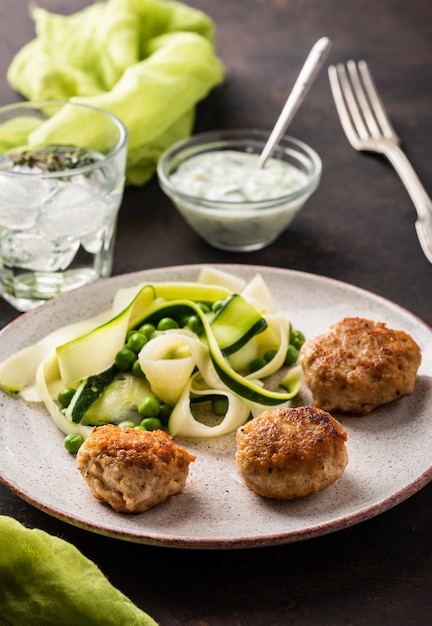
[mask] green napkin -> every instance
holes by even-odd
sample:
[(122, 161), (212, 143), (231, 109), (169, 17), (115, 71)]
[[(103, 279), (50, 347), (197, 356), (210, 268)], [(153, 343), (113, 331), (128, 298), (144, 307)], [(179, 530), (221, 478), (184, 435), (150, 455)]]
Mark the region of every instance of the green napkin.
[(140, 610), (125, 596), (118, 590), (112, 586), (95, 564), (82, 555), (74, 546), (63, 540), (36, 529), (27, 529), (17, 521), (7, 516), (0, 516), (0, 624), (15, 626), (78, 626), (157, 626), (156, 622), (148, 615)]
[(215, 54), (213, 21), (205, 14), (180, 2), (165, 0), (108, 0), (94, 4), (70, 16), (52, 14), (41, 8), (32, 8), (37, 37), (24, 46), (16, 55), (8, 70), (8, 80), (11, 86), (28, 99), (69, 100), (86, 103), (110, 111), (123, 121), (129, 132), (127, 179), (131, 184), (143, 184), (153, 175), (160, 154), (174, 142), (190, 135), (193, 127), (196, 104), (224, 79), (224, 67)]

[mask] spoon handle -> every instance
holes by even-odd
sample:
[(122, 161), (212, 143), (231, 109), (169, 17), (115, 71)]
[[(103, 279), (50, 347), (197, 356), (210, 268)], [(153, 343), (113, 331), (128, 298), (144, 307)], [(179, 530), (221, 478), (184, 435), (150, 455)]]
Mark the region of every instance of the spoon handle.
[(330, 38), (324, 37), (316, 42), (312, 48), (304, 64), (280, 115), (260, 156), (258, 163), (258, 168), (262, 168), (268, 158), (272, 153), (282, 137), (301, 103), (304, 99), (309, 89), (322, 66), (325, 59), (331, 46)]

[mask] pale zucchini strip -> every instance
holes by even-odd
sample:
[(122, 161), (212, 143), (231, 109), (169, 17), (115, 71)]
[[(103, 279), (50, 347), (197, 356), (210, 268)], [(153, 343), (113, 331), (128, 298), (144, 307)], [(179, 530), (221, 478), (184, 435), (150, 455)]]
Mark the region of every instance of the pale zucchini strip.
[[(194, 438), (215, 437), (231, 433), (246, 422), (249, 416), (250, 410), (247, 402), (233, 393), (227, 390), (193, 388), (194, 378), (199, 374), (195, 374), (189, 381), (177, 403), (174, 408), (169, 421), (169, 431), (172, 436), (190, 437)], [(194, 395), (221, 395), (227, 397), (228, 401), (228, 408), (227, 412), (220, 423), (214, 426), (210, 426), (202, 423), (195, 419), (190, 409), (190, 402), (192, 390)]]
[(17, 352), (0, 364), (0, 388), (12, 395), (18, 395), (28, 385), (34, 382), (37, 369), (42, 361), (60, 344), (71, 340), (85, 333), (106, 322), (111, 316), (111, 311), (106, 311), (96, 316), (60, 328), (47, 335), (36, 343), (24, 348)]
[(73, 423), (71, 422), (63, 415), (54, 399), (57, 395), (53, 389), (57, 389), (60, 378), (58, 363), (55, 352), (50, 353), (39, 366), (36, 373), (36, 386), (41, 399), (57, 427), (66, 435), (75, 433), (79, 433), (86, 437), (91, 430), (91, 427)]
[[(146, 344), (139, 354), (138, 357), (143, 372), (148, 371), (148, 365), (145, 361), (150, 356), (149, 350), (153, 342), (159, 339), (163, 340), (163, 344), (165, 355), (169, 355), (170, 347), (173, 355), (178, 350), (180, 345), (187, 346), (192, 360), (188, 361), (186, 366), (189, 368), (192, 362), (193, 366), (187, 380), (185, 380), (181, 391), (177, 393), (178, 398), (191, 377), (192, 371), (196, 366), (209, 387), (215, 389), (228, 389), (222, 382), (217, 374), (212, 362), (208, 348), (198, 338), (198, 337), (189, 331), (180, 329), (166, 331), (158, 338), (153, 339)], [(154, 377), (154, 382), (150, 384), (153, 390), (153, 384), (159, 387), (169, 386), (171, 382), (170, 376), (160, 369), (159, 373), (161, 378)], [(170, 361), (174, 367), (182, 360), (175, 357)]]
[[(157, 297), (164, 300), (185, 299), (206, 302), (213, 302), (224, 299), (233, 293), (222, 285), (212, 284), (202, 284), (190, 281), (166, 281), (162, 282), (151, 283)], [(121, 312), (135, 298), (137, 294), (145, 285), (141, 284), (133, 287), (122, 288), (117, 291), (114, 297), (112, 311), (113, 309), (113, 316)]]
[(245, 280), (228, 272), (208, 266), (204, 266), (201, 270), (198, 277), (198, 282), (203, 284), (212, 285), (218, 285), (224, 287), (231, 293), (241, 293), (246, 284)]
[(177, 333), (167, 333), (154, 338), (143, 347), (139, 354), (139, 363), (153, 392), (161, 401), (172, 405), (177, 402), (184, 388), (189, 381), (196, 364), (196, 360), (192, 353), (184, 336)]
[(269, 345), (278, 346), (277, 352), (273, 359), (260, 369), (247, 376), (247, 378), (253, 379), (257, 378), (260, 379), (271, 375), (279, 370), (284, 364), (289, 342), (289, 323), (288, 318), (285, 314), (264, 315), (268, 328), (256, 336), (256, 342), (265, 344), (267, 340)]
[(118, 314), (103, 324), (87, 333), (57, 347), (56, 352), (59, 365), (60, 376), (65, 386), (73, 386), (80, 381), (105, 370), (113, 364), (117, 353), (124, 345), (128, 328), (134, 326), (136, 319), (141, 317), (142, 313), (155, 299), (155, 289), (150, 285), (146, 285), (138, 292), (130, 303)]
[[(172, 393), (175, 405), (169, 421), (169, 431), (172, 436), (193, 437), (213, 437), (233, 431), (247, 420), (250, 412), (249, 403), (230, 391), (217, 375), (207, 347), (193, 334), (187, 331), (173, 330), (153, 339), (146, 344), (139, 354), (139, 361), (154, 393), (168, 402), (167, 394)], [(203, 425), (193, 417), (190, 408), (191, 396), (208, 395), (210, 394), (227, 396), (229, 403), (228, 411), (221, 423), (215, 426)], [(188, 356), (177, 359), (176, 355), (187, 345)], [(191, 377), (195, 365), (199, 371)], [(173, 358), (165, 358), (171, 354)], [(195, 384), (198, 379), (201, 384)], [(162, 361), (157, 360), (162, 356)]]
[(223, 285), (211, 284), (201, 284), (198, 282), (179, 281), (177, 282), (159, 282), (154, 284), (157, 296), (169, 300), (174, 300), (178, 299), (191, 300), (197, 302), (214, 302), (225, 298), (234, 293)]
[(267, 284), (261, 274), (257, 273), (245, 286), (241, 292), (241, 295), (253, 305), (259, 313), (263, 315), (268, 314), (275, 314), (277, 311), (276, 305)]

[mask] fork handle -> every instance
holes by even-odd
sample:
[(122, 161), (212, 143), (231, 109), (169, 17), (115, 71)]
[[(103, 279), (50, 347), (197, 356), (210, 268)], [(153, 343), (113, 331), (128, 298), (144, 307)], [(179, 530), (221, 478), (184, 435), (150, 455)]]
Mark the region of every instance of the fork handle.
[(432, 202), (406, 155), (398, 145), (391, 142), (386, 142), (384, 148), (383, 152), (398, 173), (408, 192), (413, 202), (416, 209), (418, 218), (415, 225), (418, 238), (423, 251), (427, 259), (432, 263)]
[(419, 219), (426, 222), (431, 222), (432, 229), (432, 202), (406, 155), (400, 147), (394, 143), (388, 142), (385, 147), (385, 155), (392, 164), (399, 175), (409, 194), (416, 208)]

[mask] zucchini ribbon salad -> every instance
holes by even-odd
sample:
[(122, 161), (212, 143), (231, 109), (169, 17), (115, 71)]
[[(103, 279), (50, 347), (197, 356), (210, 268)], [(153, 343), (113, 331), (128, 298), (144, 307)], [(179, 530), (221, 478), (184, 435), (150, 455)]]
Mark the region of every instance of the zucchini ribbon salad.
[(110, 423), (150, 430), (162, 427), (174, 437), (214, 437), (230, 433), (271, 406), (281, 405), (297, 395), (301, 382), (301, 367), (296, 363), (299, 349), (304, 341), (302, 332), (292, 328), (286, 312), (278, 311), (269, 288), (259, 272), (248, 282), (225, 271), (204, 267), (195, 282), (157, 282), (119, 289), (114, 296), (110, 310), (54, 331), (35, 344), (22, 349), (0, 365), (0, 389), (31, 403), (43, 403), (57, 426), (65, 435), (85, 438), (94, 426)]

